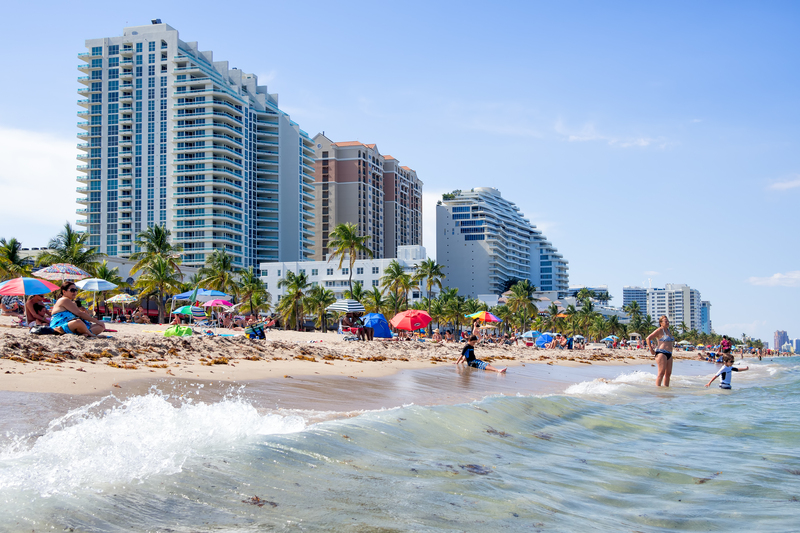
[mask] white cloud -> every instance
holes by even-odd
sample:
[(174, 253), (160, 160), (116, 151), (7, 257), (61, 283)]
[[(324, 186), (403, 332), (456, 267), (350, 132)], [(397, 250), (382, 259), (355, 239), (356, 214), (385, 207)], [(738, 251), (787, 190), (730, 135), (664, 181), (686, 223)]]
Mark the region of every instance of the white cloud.
[(777, 190), (781, 191), (800, 187), (800, 178), (795, 179), (787, 181), (777, 182), (770, 184), (768, 188), (771, 190)]
[[(30, 246), (43, 245), (60, 230), (65, 221), (74, 222), (77, 218), (75, 211), (78, 207), (76, 187), (82, 185), (74, 179), (77, 174), (76, 146), (78, 139), (58, 137), (45, 133), (13, 129), (0, 126), (0, 189), (3, 193), (3, 208), (0, 212), (0, 225), (6, 238), (13, 235), (4, 233), (14, 230), (19, 239), (36, 239), (42, 242), (24, 242)], [(45, 234), (35, 236), (35, 229)]]
[(652, 145), (662, 149), (667, 147), (673, 144), (662, 137), (654, 138), (645, 136), (631, 137), (620, 137), (608, 135), (598, 132), (594, 124), (589, 122), (577, 129), (568, 128), (559, 117), (554, 126), (555, 132), (570, 142), (589, 142), (593, 141), (606, 143), (610, 146), (625, 148), (635, 147), (644, 148)]
[(768, 277), (751, 277), (747, 280), (750, 284), (758, 286), (781, 287), (800, 287), (800, 271), (793, 271), (785, 273), (777, 273)]
[(271, 71), (264, 73), (257, 74), (258, 81), (259, 85), (267, 85), (273, 81), (278, 78), (278, 74), (276, 70), (271, 70)]

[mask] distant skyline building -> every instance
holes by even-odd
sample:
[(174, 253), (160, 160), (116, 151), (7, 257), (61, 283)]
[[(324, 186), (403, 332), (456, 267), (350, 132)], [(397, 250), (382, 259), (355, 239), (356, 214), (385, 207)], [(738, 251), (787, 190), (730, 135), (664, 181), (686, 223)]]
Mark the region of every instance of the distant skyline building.
[(711, 304), (709, 301), (701, 301), (701, 307), (700, 330), (702, 333), (711, 334), (713, 330), (710, 316)]
[(390, 155), (382, 155), (376, 144), (364, 144), (356, 141), (334, 142), (321, 132), (314, 137), (316, 159), (314, 164), (315, 174), (315, 199), (313, 212), (316, 236), (313, 248), (313, 260), (323, 260), (330, 252), (328, 246), (330, 233), (339, 224), (350, 223), (357, 224), (360, 234), (373, 237), (367, 243), (377, 259), (396, 257), (398, 247), (422, 245), (422, 183), (412, 168), (400, 165), (399, 161)]
[(774, 343), (775, 349), (780, 350), (783, 345), (789, 342), (789, 337), (786, 331), (780, 330), (776, 330), (774, 334)]
[(683, 322), (688, 328), (700, 331), (702, 326), (701, 319), (701, 303), (700, 292), (684, 284), (666, 284), (664, 288), (647, 288), (647, 312), (656, 324), (663, 314), (668, 317), (673, 328), (677, 327)]
[(199, 50), (198, 43), (181, 41), (178, 31), (157, 19), (151, 25), (124, 27), (123, 35), (85, 40), (87, 52), (79, 54), (82, 73), (79, 105), (86, 109), (78, 114), (87, 120), (78, 124), (81, 129), (80, 182), (78, 203), (87, 206), (78, 210), (78, 224), (86, 227), (90, 244), (109, 256), (127, 257), (137, 251), (134, 241), (138, 232), (157, 224), (170, 229), (173, 241), (184, 246), (183, 264), (199, 268), (214, 250), (224, 250), (233, 256), (234, 267), (245, 268), (271, 260), (301, 260), (311, 257), (313, 241), (313, 142), (278, 106), (278, 97), (258, 82), (257, 76), (229, 66), (228, 61), (215, 61), (212, 52)]
[(643, 316), (647, 314), (647, 289), (643, 287), (629, 286), (623, 286), (623, 308), (625, 308), (635, 300), (638, 304)]
[(458, 191), (439, 202), (436, 208), (436, 226), (437, 262), (441, 264), (446, 275), (445, 284), (450, 287), (457, 287), (461, 294), (472, 297), (491, 294), (498, 295), (502, 293), (506, 282), (510, 280), (529, 280), (539, 291), (558, 291), (560, 297), (566, 296), (569, 286), (568, 263), (543, 234), (522, 215), (515, 204), (503, 198), (498, 190), (490, 187), (480, 187), (467, 191)]

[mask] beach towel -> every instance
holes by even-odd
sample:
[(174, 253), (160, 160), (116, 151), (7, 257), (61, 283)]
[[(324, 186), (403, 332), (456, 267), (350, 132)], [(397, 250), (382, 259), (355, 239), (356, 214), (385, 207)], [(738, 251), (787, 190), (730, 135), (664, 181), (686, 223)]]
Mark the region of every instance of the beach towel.
[(164, 331), (164, 337), (177, 336), (190, 336), (194, 333), (191, 328), (187, 326), (174, 325)]

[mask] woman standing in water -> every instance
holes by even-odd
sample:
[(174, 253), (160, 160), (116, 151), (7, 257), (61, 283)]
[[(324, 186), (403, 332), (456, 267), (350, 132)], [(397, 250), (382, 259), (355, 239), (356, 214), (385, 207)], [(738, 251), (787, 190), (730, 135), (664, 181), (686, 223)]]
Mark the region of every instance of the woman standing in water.
[[(670, 379), (673, 365), (672, 354), (675, 340), (669, 330), (669, 320), (666, 315), (662, 315), (659, 320), (660, 327), (651, 333), (646, 340), (646, 346), (655, 357), (658, 368), (656, 383), (658, 387), (662, 386), (662, 380), (664, 386), (668, 387), (670, 383)], [(657, 340), (657, 348), (654, 350), (652, 342)]]

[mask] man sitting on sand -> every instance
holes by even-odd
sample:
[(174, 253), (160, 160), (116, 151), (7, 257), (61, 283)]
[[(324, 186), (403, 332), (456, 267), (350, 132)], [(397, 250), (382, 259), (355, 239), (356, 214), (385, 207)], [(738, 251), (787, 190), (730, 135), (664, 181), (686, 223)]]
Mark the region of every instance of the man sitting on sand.
[(40, 325), (49, 326), (50, 320), (50, 315), (43, 303), (43, 299), (42, 295), (32, 295), (25, 306), (26, 314), (26, 319), (29, 326)]
[(459, 358), (454, 364), (458, 365), (462, 360), (466, 362), (469, 367), (490, 371), (501, 373), (505, 373), (508, 368), (497, 369), (488, 364), (487, 363), (476, 358), (474, 351), (475, 345), (478, 340), (477, 336), (471, 335), (466, 345), (462, 350), (461, 356)]

